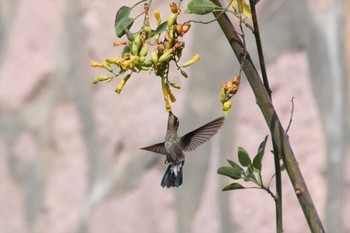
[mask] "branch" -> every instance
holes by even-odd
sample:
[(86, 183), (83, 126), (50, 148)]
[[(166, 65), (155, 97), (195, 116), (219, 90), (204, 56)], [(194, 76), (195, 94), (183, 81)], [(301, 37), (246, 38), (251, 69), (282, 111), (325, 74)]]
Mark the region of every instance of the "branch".
[[(273, 137), (272, 136), (274, 163), (276, 179), (276, 197), (275, 201), (276, 217), (276, 232), (279, 233), (283, 232), (283, 227), (282, 192), (282, 181), (280, 163), (280, 153), (277, 147)], [(264, 86), (272, 102), (271, 91), (268, 80), (265, 61), (263, 53), (263, 49), (261, 41), (260, 34), (255, 6), (255, 0), (249, 0), (252, 15), (252, 19), (254, 28), (253, 33), (255, 37), (256, 45), (258, 52), (259, 60), (261, 71)]]
[[(324, 233), (325, 231), (309, 192), (297, 163), (286, 133), (282, 126), (269, 96), (250, 57), (249, 53), (246, 52), (237, 32), (226, 14), (222, 14), (219, 18), (219, 13), (214, 12), (214, 16), (218, 18), (218, 22), (237, 58), (242, 65), (244, 72), (253, 91), (258, 105), (259, 106), (272, 135), (273, 140), (284, 163), (288, 174), (293, 186), (298, 199), (310, 228), (311, 232), (316, 233)], [(219, 0), (212, 0), (217, 6), (221, 6)]]

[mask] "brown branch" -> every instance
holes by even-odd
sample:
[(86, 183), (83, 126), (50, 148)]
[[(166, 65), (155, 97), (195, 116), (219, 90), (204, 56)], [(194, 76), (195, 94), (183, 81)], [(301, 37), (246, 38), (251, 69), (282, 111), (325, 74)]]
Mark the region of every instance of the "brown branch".
[[(222, 14), (219, 18), (218, 15), (220, 14), (214, 11), (214, 16), (218, 18), (218, 22), (227, 39), (237, 58), (242, 65), (243, 63), (243, 69), (250, 85), (254, 93), (258, 106), (259, 106), (272, 135), (273, 140), (284, 163), (288, 174), (294, 188), (295, 192), (310, 228), (311, 232), (318, 233), (324, 233), (325, 231), (305, 182), (296, 160), (287, 135), (281, 124), (270, 98), (248, 53), (246, 52), (237, 32), (226, 14)], [(220, 2), (217, 0), (212, 0), (216, 5), (221, 6)]]

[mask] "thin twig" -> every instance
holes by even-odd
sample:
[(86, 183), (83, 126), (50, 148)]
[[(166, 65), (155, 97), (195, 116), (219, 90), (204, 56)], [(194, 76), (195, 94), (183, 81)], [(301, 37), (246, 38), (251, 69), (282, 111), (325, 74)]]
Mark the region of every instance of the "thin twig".
[(255, 38), (257, 48), (259, 59), (260, 66), (263, 80), (264, 85), (271, 99), (271, 90), (269, 86), (266, 69), (265, 62), (262, 45), (260, 35), (257, 17), (255, 6), (255, 0), (249, 0), (252, 14), (252, 18), (254, 30), (253, 31)]
[(293, 96), (291, 100), (292, 106), (291, 113), (289, 123), (286, 130), (286, 133), (288, 133), (290, 127), (292, 122), (294, 110), (294, 98)]
[[(282, 183), (281, 178), (280, 159), (280, 155), (275, 142), (272, 137), (274, 161), (276, 182), (276, 197), (275, 201), (276, 207), (276, 232), (278, 233), (283, 232), (282, 199)], [(256, 10), (255, 7), (255, 0), (250, 0), (250, 5), (252, 16), (253, 26), (254, 28), (253, 33), (255, 37), (256, 44), (258, 53), (260, 66), (263, 80), (264, 86), (271, 100), (272, 100), (271, 93), (271, 88), (270, 90), (268, 79), (263, 51), (258, 23)]]
[[(219, 12), (218, 16), (217, 16), (212, 20), (208, 21), (192, 20), (186, 21), (189, 22), (204, 24), (209, 24), (213, 22), (217, 21), (217, 20), (224, 12), (228, 12), (232, 13), (235, 17), (239, 18), (239, 14), (238, 16), (235, 12), (229, 10), (229, 6), (230, 7), (233, 0), (231, 0), (228, 5), (224, 8), (223, 8), (216, 10), (212, 11), (215, 12)], [(253, 27), (249, 24), (247, 23), (245, 19), (241, 19), (240, 21), (248, 28), (252, 31), (253, 31)]]

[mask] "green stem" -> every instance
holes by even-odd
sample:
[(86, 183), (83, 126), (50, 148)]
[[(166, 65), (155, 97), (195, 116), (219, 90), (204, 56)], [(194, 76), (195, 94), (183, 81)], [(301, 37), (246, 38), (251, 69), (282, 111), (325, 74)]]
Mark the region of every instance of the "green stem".
[[(238, 34), (231, 22), (225, 13), (221, 14), (219, 18), (219, 13), (214, 12), (214, 16), (218, 18), (218, 22), (236, 56), (241, 64), (243, 63), (242, 67), (246, 77), (254, 93), (258, 106), (259, 106), (267, 124), (271, 132), (272, 138), (275, 143), (277, 151), (279, 152), (284, 163), (288, 174), (310, 229), (314, 233), (324, 233), (325, 231), (305, 182), (296, 160), (287, 135), (280, 121), (269, 96), (249, 55), (245, 50)], [(221, 6), (219, 0), (212, 0), (217, 6)]]

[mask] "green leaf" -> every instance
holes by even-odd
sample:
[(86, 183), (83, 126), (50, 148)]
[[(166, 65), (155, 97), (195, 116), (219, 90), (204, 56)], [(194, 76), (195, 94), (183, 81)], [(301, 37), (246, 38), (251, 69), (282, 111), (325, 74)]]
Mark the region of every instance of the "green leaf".
[(259, 153), (254, 157), (253, 162), (253, 166), (256, 170), (261, 171), (262, 165), (262, 158), (264, 154), (263, 153)]
[(243, 168), (235, 162), (231, 160), (227, 159), (228, 162), (232, 167), (237, 168), (241, 170), (243, 173)]
[(134, 21), (134, 19), (129, 17), (130, 12), (132, 8), (126, 6), (122, 6), (118, 11), (115, 18), (115, 26), (116, 34), (119, 38), (123, 36), (126, 32), (126, 29), (130, 29)]
[(233, 179), (240, 179), (241, 177), (241, 170), (233, 167), (223, 166), (225, 167), (220, 167), (217, 171), (217, 173), (222, 175), (227, 176)]
[(132, 8), (131, 8), (127, 6), (122, 6), (118, 11), (116, 15), (115, 22), (115, 27), (119, 21), (120, 21), (124, 18), (128, 17), (130, 14)]
[(124, 18), (116, 24), (115, 28), (117, 37), (121, 37), (126, 33), (126, 29), (130, 29), (133, 23), (134, 19), (127, 17), (128, 18)]
[(247, 167), (252, 163), (250, 158), (247, 152), (244, 148), (240, 147), (238, 149), (238, 155), (239, 161), (242, 166)]
[(151, 34), (155, 35), (156, 34), (160, 34), (165, 31), (166, 31), (168, 24), (167, 26), (167, 21), (166, 21), (162, 23), (157, 27), (157, 29)]
[(265, 148), (268, 136), (267, 135), (263, 141), (262, 141), (260, 145), (257, 153), (253, 160), (253, 167), (259, 171), (261, 171), (262, 165), (262, 160), (265, 152)]
[(264, 139), (259, 146), (258, 153), (261, 149), (262, 150), (264, 151), (266, 146), (267, 138), (268, 140), (268, 135), (266, 135)]
[(245, 189), (245, 187), (238, 183), (232, 183), (228, 185), (223, 188), (222, 191), (226, 191), (240, 189)]
[(186, 13), (189, 12), (200, 15), (205, 15), (212, 12), (217, 7), (212, 1), (208, 0), (191, 0), (191, 2), (187, 5), (187, 9), (185, 11)]
[(184, 12), (186, 14), (193, 14), (192, 10), (191, 12), (187, 7)]

